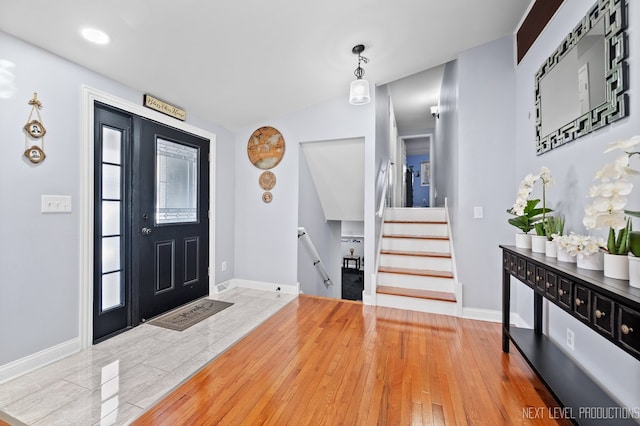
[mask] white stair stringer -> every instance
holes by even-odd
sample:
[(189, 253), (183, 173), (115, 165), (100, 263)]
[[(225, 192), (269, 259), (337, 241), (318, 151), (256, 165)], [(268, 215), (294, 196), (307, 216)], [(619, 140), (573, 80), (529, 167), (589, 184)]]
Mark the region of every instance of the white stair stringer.
[(386, 208), (378, 264), (374, 281), (376, 290), (375, 304), (388, 307), (456, 316), (462, 316), (462, 286), (457, 280), (454, 251), (451, 237), (451, 229), (448, 219), (448, 212), (446, 208)]

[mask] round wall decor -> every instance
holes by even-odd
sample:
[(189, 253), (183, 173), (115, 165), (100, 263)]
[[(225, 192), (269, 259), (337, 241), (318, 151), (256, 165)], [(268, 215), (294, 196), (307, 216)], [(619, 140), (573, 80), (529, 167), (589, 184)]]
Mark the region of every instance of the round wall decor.
[(268, 203), (269, 203), (272, 201), (273, 197), (272, 193), (270, 192), (264, 192), (262, 198), (263, 202)]
[(285, 141), (281, 134), (277, 129), (267, 126), (256, 129), (249, 139), (247, 146), (247, 152), (250, 162), (256, 167), (263, 170), (267, 170), (276, 166), (281, 161), (285, 151)]
[(276, 177), (274, 173), (270, 171), (265, 171), (260, 175), (259, 180), (259, 184), (262, 189), (266, 191), (269, 191), (275, 187), (276, 181)]

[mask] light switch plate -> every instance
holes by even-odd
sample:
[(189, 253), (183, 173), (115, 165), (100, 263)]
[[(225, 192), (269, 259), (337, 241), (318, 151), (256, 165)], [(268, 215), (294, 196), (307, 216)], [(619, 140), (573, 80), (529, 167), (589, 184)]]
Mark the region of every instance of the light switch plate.
[(477, 219), (482, 219), (483, 217), (483, 207), (479, 206), (475, 206), (474, 209), (474, 218)]
[(59, 195), (41, 195), (41, 213), (71, 213), (71, 196)]

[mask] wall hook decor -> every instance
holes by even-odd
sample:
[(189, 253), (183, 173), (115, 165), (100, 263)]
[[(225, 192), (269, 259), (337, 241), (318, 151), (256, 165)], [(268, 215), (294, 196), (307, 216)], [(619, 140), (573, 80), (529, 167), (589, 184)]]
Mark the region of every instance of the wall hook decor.
[[(42, 107), (42, 103), (37, 97), (37, 93), (34, 92), (34, 95), (32, 99), (28, 101), (28, 104), (32, 106), (27, 122), (23, 128), (26, 132), (25, 139), (25, 150), (24, 155), (33, 163), (37, 164), (43, 161), (46, 156), (44, 152), (44, 136), (46, 133), (46, 129), (42, 123), (42, 119), (39, 111)], [(40, 146), (31, 143), (36, 141), (40, 141)], [(32, 118), (35, 110), (38, 119)]]

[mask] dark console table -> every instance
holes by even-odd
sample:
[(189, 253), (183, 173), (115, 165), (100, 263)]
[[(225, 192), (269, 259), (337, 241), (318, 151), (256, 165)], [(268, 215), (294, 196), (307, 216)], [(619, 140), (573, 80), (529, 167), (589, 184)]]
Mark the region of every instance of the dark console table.
[[(503, 256), (502, 300), (503, 321), (502, 348), (504, 353), (509, 353), (510, 340), (565, 409), (564, 413), (581, 425), (602, 424), (608, 420), (593, 418), (593, 407), (614, 408), (618, 405), (542, 332), (543, 298), (559, 307), (618, 347), (640, 360), (640, 289), (630, 287), (628, 282), (605, 277), (601, 271), (593, 271), (577, 268), (575, 264), (561, 262), (530, 250), (501, 245)], [(510, 276), (515, 277), (534, 291), (534, 330), (510, 327)], [(637, 424), (629, 418), (616, 418), (616, 424)], [(609, 410), (604, 414), (611, 414), (616, 410)]]

